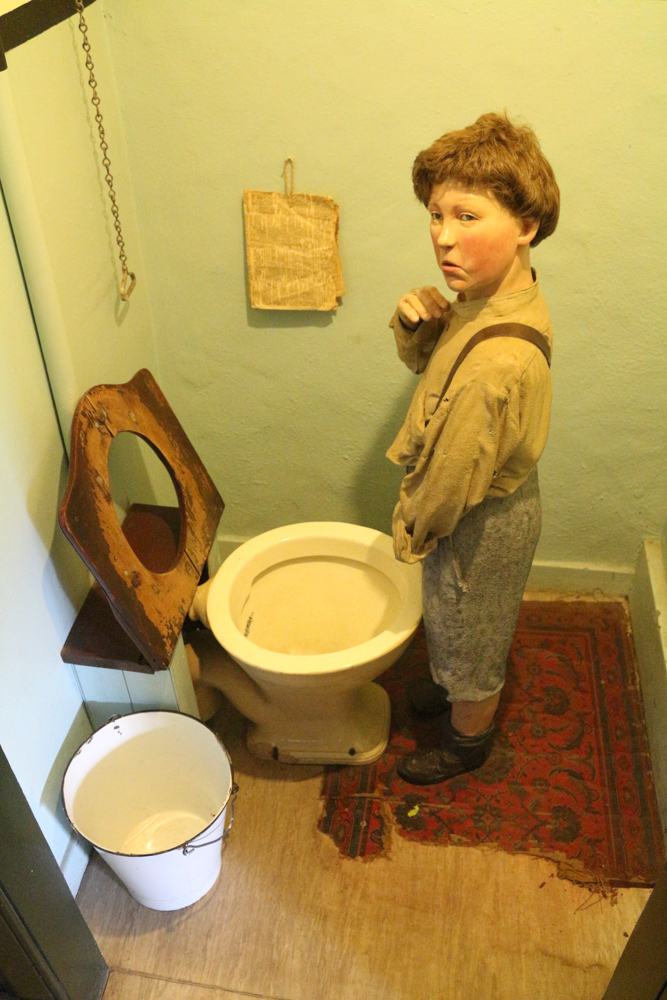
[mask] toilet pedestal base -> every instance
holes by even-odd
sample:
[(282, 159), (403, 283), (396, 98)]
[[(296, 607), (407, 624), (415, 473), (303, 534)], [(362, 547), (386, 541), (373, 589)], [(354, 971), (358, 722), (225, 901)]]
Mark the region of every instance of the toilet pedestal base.
[(374, 762), (380, 757), (387, 745), (391, 712), (389, 698), (385, 690), (376, 683), (369, 682), (357, 690), (328, 696), (326, 713), (303, 718), (276, 712), (275, 716), (258, 723), (249, 723), (246, 741), (249, 752), (255, 757), (291, 763), (336, 764), (365, 764)]

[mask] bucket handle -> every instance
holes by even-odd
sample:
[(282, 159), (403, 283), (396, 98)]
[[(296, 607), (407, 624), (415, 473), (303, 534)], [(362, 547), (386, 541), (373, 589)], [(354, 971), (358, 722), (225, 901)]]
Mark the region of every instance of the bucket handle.
[[(239, 789), (238, 785), (234, 784), (232, 786), (230, 798), (227, 804), (228, 810), (228, 814), (230, 817), (228, 825), (226, 825), (221, 836), (211, 841), (203, 843), (187, 843), (183, 845), (182, 852), (184, 856), (188, 856), (198, 848), (210, 846), (226, 839), (232, 828), (234, 821), (234, 805)], [(225, 820), (227, 819), (227, 814)]]

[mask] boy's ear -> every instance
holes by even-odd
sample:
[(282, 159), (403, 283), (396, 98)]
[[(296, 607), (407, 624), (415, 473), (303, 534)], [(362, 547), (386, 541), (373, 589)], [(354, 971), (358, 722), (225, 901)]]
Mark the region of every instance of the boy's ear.
[(521, 232), (518, 241), (518, 245), (529, 245), (532, 241), (537, 233), (539, 228), (539, 220), (529, 217), (523, 217), (519, 220), (521, 228)]

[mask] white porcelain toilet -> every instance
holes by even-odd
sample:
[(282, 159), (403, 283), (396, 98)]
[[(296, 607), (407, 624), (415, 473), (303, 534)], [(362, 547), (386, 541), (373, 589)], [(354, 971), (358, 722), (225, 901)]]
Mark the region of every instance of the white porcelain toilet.
[[(127, 662), (147, 673), (169, 669), (186, 615), (200, 619), (211, 629), (193, 630), (185, 647), (194, 681), (212, 696), (218, 687), (250, 721), (247, 744), (254, 755), (292, 762), (365, 763), (379, 758), (388, 739), (390, 708), (386, 692), (372, 681), (396, 660), (408, 644), (421, 618), (421, 567), (396, 561), (391, 537), (371, 529), (340, 522), (318, 522), (290, 525), (269, 531), (243, 544), (227, 558), (213, 579), (194, 592), (212, 545), (225, 504), (150, 371), (142, 368), (127, 384), (94, 386), (80, 400), (73, 421), (68, 484), (59, 512), (60, 526), (102, 588), (121, 631), (122, 643), (104, 662)], [(108, 464), (111, 442), (121, 433), (137, 434), (154, 450), (171, 476), (180, 503), (177, 509), (138, 504), (121, 527), (113, 501)], [(89, 655), (100, 664), (97, 645)]]
[(252, 755), (290, 762), (362, 764), (377, 760), (387, 743), (391, 710), (387, 693), (372, 681), (398, 659), (416, 630), (421, 617), (421, 565), (396, 561), (391, 537), (372, 529), (340, 522), (310, 522), (273, 529), (244, 543), (226, 559), (213, 579), (199, 588), (190, 615), (211, 628), (213, 635), (202, 631), (193, 645), (191, 668), (207, 683), (219, 688), (250, 721), (246, 743)]

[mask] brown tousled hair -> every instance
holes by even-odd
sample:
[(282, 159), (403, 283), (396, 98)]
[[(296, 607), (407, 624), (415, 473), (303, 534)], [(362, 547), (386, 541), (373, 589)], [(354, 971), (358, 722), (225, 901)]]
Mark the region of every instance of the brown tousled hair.
[(490, 113), (482, 115), (472, 126), (445, 134), (417, 155), (413, 168), (413, 183), (415, 192), (420, 201), (427, 206), (434, 186), (449, 181), (460, 183), (464, 187), (483, 188), (510, 212), (520, 218), (533, 218), (539, 222), (539, 228), (530, 245), (535, 246), (554, 232), (558, 221), (560, 202), (559, 189), (552, 169), (541, 150), (539, 142), (533, 130), (527, 125), (515, 125), (504, 115)]

